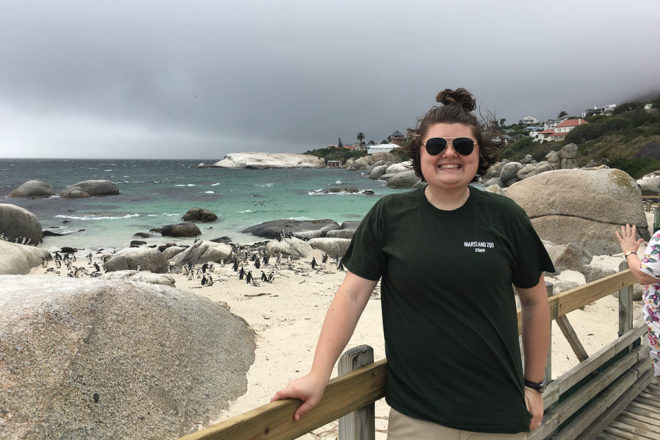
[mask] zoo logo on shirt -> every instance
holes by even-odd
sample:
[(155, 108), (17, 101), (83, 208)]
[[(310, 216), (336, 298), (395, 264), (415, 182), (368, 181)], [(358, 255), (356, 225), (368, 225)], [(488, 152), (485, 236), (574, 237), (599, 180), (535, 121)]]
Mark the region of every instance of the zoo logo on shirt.
[(465, 241), (464, 243), (464, 247), (467, 248), (473, 248), (475, 253), (485, 253), (487, 248), (488, 249), (493, 249), (494, 247), (494, 243), (492, 242), (480, 241), (470, 241), (472, 242)]

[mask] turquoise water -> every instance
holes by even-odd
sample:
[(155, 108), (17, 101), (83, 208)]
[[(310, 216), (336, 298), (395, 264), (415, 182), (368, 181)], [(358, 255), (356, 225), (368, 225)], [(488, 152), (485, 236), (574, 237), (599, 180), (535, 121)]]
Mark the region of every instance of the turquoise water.
[[(240, 233), (242, 229), (262, 222), (286, 218), (301, 219), (331, 219), (340, 223), (349, 220), (360, 220), (372, 205), (383, 195), (399, 191), (386, 187), (383, 182), (370, 180), (364, 175), (364, 171), (347, 171), (343, 169), (298, 169), (238, 170), (195, 167), (201, 160), (190, 161), (116, 160), (14, 160), (0, 160), (0, 203), (10, 203), (24, 207), (36, 215), (44, 229), (60, 233), (83, 230), (60, 237), (44, 237), (43, 247), (70, 246), (80, 248), (127, 247), (135, 233), (181, 222), (181, 217), (188, 209), (196, 207), (212, 210), (219, 218), (216, 222), (198, 225), (202, 232), (201, 238), (206, 239), (228, 236), (241, 244), (263, 240), (257, 237)], [(118, 184), (121, 195), (84, 199), (64, 199), (57, 197), (31, 200), (6, 197), (10, 192), (24, 182), (32, 179), (42, 180), (52, 184), (57, 194), (67, 186), (83, 180), (108, 179)], [(374, 196), (356, 194), (318, 195), (313, 191), (344, 186), (353, 186), (363, 190), (369, 189), (375, 192)], [(168, 238), (157, 235), (144, 240), (152, 244), (168, 241), (186, 242), (193, 239)]]

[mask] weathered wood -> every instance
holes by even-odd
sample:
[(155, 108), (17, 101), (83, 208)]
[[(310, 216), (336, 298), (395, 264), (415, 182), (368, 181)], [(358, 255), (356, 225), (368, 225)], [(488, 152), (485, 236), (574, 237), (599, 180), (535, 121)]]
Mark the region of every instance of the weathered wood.
[(642, 409), (637, 408), (633, 406), (634, 400), (626, 409), (625, 414), (629, 417), (633, 417), (638, 419), (642, 421), (645, 421), (651, 425), (660, 427), (660, 418), (656, 417), (651, 413)]
[(660, 419), (653, 417), (648, 417), (648, 413), (640, 414), (636, 413), (627, 409), (623, 411), (619, 417), (625, 417), (626, 419), (630, 419), (638, 421), (646, 424), (654, 429), (660, 433)]
[(293, 414), (301, 402), (296, 399), (291, 399), (273, 402), (225, 421), (186, 436), (180, 440), (284, 440), (293, 439), (383, 397), (386, 374), (386, 360), (382, 360), (343, 376), (332, 379), (326, 388), (323, 398), (315, 407), (298, 421), (294, 421)]
[[(577, 438), (583, 440), (591, 439), (604, 430), (607, 425), (622, 412), (641, 390), (647, 386), (652, 377), (652, 372), (647, 361), (643, 359), (627, 372), (621, 378), (611, 385), (607, 391), (584, 411), (580, 415), (576, 420), (583, 416), (585, 422), (586, 420), (593, 419), (591, 423), (583, 429), (581, 433)], [(632, 384), (628, 384), (631, 377), (635, 379)]]
[[(633, 286), (631, 285), (619, 289), (619, 330), (618, 335), (621, 336), (633, 327)], [(619, 266), (619, 271), (624, 271), (628, 269), (627, 261), (623, 260)]]
[(568, 319), (566, 316), (560, 316), (555, 321), (564, 336), (567, 340), (570, 346), (580, 362), (584, 361), (589, 357)]
[(638, 419), (626, 416), (625, 412), (617, 417), (611, 424), (611, 426), (618, 427), (619, 424), (627, 425), (636, 429), (640, 429), (646, 432), (653, 433), (658, 440), (660, 440), (660, 429), (644, 421), (638, 420)]
[[(546, 365), (544, 373), (544, 377), (543, 379), (547, 384), (551, 382), (552, 378), (552, 333), (550, 330), (548, 345), (549, 349), (548, 350), (546, 361)], [(554, 287), (552, 283), (546, 282), (546, 292), (548, 299), (554, 295)], [(550, 321), (550, 325), (552, 325), (552, 321)]]
[[(619, 385), (614, 390), (609, 392), (610, 398), (606, 400), (603, 396), (597, 400), (599, 405), (585, 416), (585, 410), (555, 437), (565, 439), (574, 439), (582, 430), (586, 426), (596, 418), (637, 379), (638, 371), (629, 367), (639, 364), (634, 353), (630, 353), (617, 361), (607, 369), (569, 397), (552, 408), (545, 413), (543, 423), (540, 428), (530, 434), (529, 439), (534, 440), (542, 439), (548, 436), (570, 418), (587, 403), (616, 380)], [(617, 380), (622, 375), (624, 376)]]
[[(617, 273), (553, 296), (549, 300), (550, 314), (552, 319), (564, 316), (572, 311), (591, 303), (599, 299), (615, 292), (626, 286), (631, 285), (637, 281), (629, 270)], [(518, 311), (518, 328), (520, 333), (522, 328), (521, 311)]]
[[(553, 381), (548, 387), (544, 393), (544, 403), (547, 408), (559, 400), (559, 396), (574, 386), (588, 376), (594, 372), (617, 354), (637, 340), (648, 330), (645, 324), (641, 324), (597, 352), (588, 359), (566, 372), (559, 378)], [(642, 348), (635, 351), (638, 359), (647, 357), (647, 349)]]
[(620, 430), (620, 429), (612, 427), (608, 427), (605, 432), (617, 435), (619, 437), (628, 440), (647, 440), (643, 437), (641, 437), (629, 432)]
[[(373, 402), (366, 406), (340, 418), (338, 428), (339, 440), (375, 440), (375, 406)], [(361, 345), (348, 350), (340, 357), (338, 365), (338, 372), (339, 376), (343, 375), (373, 363), (374, 361), (374, 353), (372, 348), (367, 345)]]

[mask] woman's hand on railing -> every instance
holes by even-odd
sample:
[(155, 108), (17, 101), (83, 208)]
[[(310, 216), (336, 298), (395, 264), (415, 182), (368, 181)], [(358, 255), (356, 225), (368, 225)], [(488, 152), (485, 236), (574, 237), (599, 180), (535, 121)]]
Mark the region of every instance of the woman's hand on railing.
[(283, 389), (279, 391), (271, 398), (271, 402), (273, 401), (293, 398), (301, 400), (302, 404), (298, 407), (294, 415), (296, 422), (303, 415), (309, 411), (321, 400), (326, 386), (328, 382), (328, 378), (319, 377), (310, 372), (310, 373), (298, 379), (292, 381)]

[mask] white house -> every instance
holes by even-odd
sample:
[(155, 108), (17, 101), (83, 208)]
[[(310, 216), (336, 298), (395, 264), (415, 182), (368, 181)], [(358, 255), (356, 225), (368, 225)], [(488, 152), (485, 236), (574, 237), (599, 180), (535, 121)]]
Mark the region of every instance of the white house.
[(578, 126), (589, 123), (580, 117), (576, 119), (567, 119), (560, 123), (555, 125), (554, 128), (547, 128), (537, 134), (536, 138), (534, 140), (539, 142), (550, 141), (563, 141), (568, 133), (572, 130)]
[(526, 116), (521, 119), (521, 122), (525, 125), (537, 124), (539, 121), (535, 118), (531, 116)]

